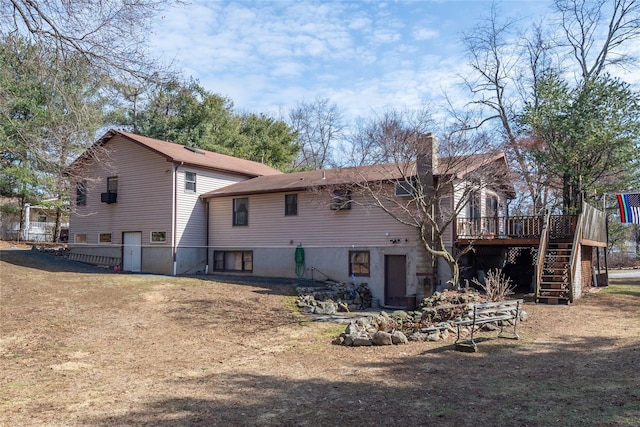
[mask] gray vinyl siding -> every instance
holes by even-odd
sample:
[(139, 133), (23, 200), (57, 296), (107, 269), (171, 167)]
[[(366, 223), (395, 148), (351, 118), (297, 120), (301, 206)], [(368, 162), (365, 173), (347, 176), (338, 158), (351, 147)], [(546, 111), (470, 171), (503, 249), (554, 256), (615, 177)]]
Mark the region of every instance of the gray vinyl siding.
[[(172, 191), (172, 165), (161, 156), (121, 137), (115, 137), (108, 143), (109, 155), (107, 160), (91, 167), (86, 175), (87, 181), (87, 191), (86, 206), (74, 206), (70, 216), (70, 245), (74, 245), (73, 240), (75, 233), (87, 233), (87, 245), (99, 244), (99, 233), (112, 233), (112, 245), (122, 245), (122, 233), (129, 231), (142, 231), (142, 245), (150, 244), (150, 231), (166, 231), (167, 245), (171, 244)], [(118, 176), (117, 202), (112, 204), (101, 203), (100, 194), (106, 191), (106, 178), (113, 176)], [(75, 186), (71, 195), (72, 201), (75, 205)]]
[[(109, 153), (108, 161), (94, 164), (88, 170), (84, 177), (87, 181), (87, 205), (72, 208), (70, 223), (70, 246), (74, 252), (91, 255), (108, 253), (111, 257), (120, 258), (123, 232), (142, 232), (142, 271), (166, 274), (173, 273), (173, 232), (176, 231), (176, 273), (189, 273), (202, 271), (206, 264), (206, 231), (207, 227), (206, 204), (200, 200), (199, 195), (245, 179), (242, 175), (218, 172), (196, 167), (177, 166), (161, 155), (119, 136), (111, 139), (106, 147)], [(100, 194), (106, 191), (107, 177), (118, 176), (117, 202), (112, 204), (101, 203)], [(185, 171), (196, 173), (196, 192), (185, 190)], [(166, 232), (166, 242), (151, 243), (151, 231)], [(74, 244), (74, 238), (77, 233), (86, 234), (87, 240), (85, 244)], [(99, 242), (99, 233), (111, 233), (112, 241), (108, 243)], [(174, 225), (173, 216), (174, 203), (177, 207)], [(75, 203), (75, 187), (70, 197)]]
[[(200, 199), (199, 195), (246, 179), (246, 177), (216, 172), (186, 166), (178, 168), (176, 190), (178, 205), (176, 217), (177, 219), (176, 225), (177, 247), (206, 247), (206, 234), (207, 224), (206, 211), (207, 207), (205, 202)], [(192, 172), (196, 174), (196, 193), (185, 190), (185, 172)]]
[(296, 277), (294, 254), (297, 246), (301, 245), (305, 252), (304, 278), (322, 280), (327, 277), (349, 283), (349, 252), (353, 250), (368, 251), (370, 256), (370, 276), (357, 277), (357, 283), (367, 282), (374, 297), (382, 300), (384, 296), (384, 269), (385, 255), (405, 255), (407, 260), (406, 284), (408, 293), (416, 293), (420, 282), (417, 272), (417, 232), (414, 228), (401, 224), (380, 209), (353, 204), (351, 210), (335, 211), (330, 209), (328, 197), (311, 192), (298, 192), (298, 207), (296, 216), (285, 216), (285, 194), (293, 194), (289, 192), (249, 195), (249, 226), (232, 226), (233, 197), (215, 198), (210, 200), (210, 244), (209, 263), (213, 261), (213, 252), (217, 250), (249, 250), (253, 252), (253, 274), (259, 276), (284, 277)]
[(330, 209), (327, 198), (312, 192), (298, 192), (298, 214), (294, 216), (284, 216), (284, 197), (286, 193), (249, 195), (249, 226), (232, 226), (233, 197), (215, 198), (211, 200), (210, 215), (210, 245), (216, 247), (283, 247), (301, 244), (306, 247), (364, 246), (381, 246), (394, 245), (390, 240), (398, 239), (397, 245), (407, 245), (415, 247), (417, 243), (417, 236), (414, 228), (401, 224), (379, 209), (372, 207), (365, 207), (354, 204), (350, 210), (335, 211)]

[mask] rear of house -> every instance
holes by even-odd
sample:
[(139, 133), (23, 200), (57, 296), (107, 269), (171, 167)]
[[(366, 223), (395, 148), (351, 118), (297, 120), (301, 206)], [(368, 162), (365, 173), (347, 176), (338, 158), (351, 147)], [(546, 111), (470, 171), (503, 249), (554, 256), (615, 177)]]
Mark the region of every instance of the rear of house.
[(165, 274), (184, 274), (205, 271), (207, 248), (206, 218), (207, 206), (199, 197), (202, 193), (266, 173), (280, 173), (266, 165), (118, 131), (111, 131), (97, 142), (92, 156), (83, 156), (74, 163), (75, 191), (71, 196), (72, 203), (69, 245), (72, 259), (111, 266), (118, 266), (125, 271)]
[[(397, 220), (373, 201), (374, 194), (357, 182), (371, 183), (375, 188), (384, 188), (385, 196), (399, 201), (398, 206), (411, 206), (414, 199), (407, 182), (417, 170), (415, 163), (402, 172), (396, 164), (313, 171), (254, 178), (204, 194), (202, 198), (209, 202), (209, 262), (212, 272), (321, 280), (329, 278), (341, 282), (367, 283), (373, 295), (383, 306), (400, 308), (412, 305), (412, 301), (446, 285), (451, 276), (448, 265), (440, 258), (436, 260), (424, 249), (417, 228)], [(441, 209), (474, 218), (494, 209), (497, 216), (509, 195), (473, 184), (478, 190), (469, 198), (469, 183), (455, 174), (442, 189)], [(448, 225), (441, 236), (447, 249), (454, 253), (454, 228)], [(478, 166), (498, 161), (500, 167), (507, 167), (503, 156), (479, 157)], [(428, 167), (431, 174), (437, 169), (432, 165)]]
[(406, 295), (416, 294), (425, 274), (424, 258), (415, 230), (394, 220), (381, 210), (358, 203), (358, 194), (352, 195), (353, 200), (339, 207), (328, 193), (304, 189), (251, 194), (234, 194), (234, 185), (205, 196), (210, 201), (209, 220), (209, 262), (214, 272), (252, 274), (257, 276), (299, 278), (319, 280), (331, 279), (342, 282), (367, 283), (374, 296), (380, 299), (380, 303), (389, 306), (405, 306)]

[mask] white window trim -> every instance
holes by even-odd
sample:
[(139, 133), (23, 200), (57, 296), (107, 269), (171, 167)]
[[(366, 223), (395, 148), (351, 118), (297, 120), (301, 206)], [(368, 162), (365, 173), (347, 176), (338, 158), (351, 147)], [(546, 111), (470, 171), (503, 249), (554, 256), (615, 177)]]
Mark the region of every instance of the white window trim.
[[(167, 232), (165, 231), (157, 230), (153, 230), (155, 231), (151, 231), (149, 235), (149, 242), (152, 244), (162, 244), (167, 242)], [(153, 233), (164, 233), (164, 240), (160, 241), (154, 241), (153, 238)]]
[[(184, 191), (188, 193), (196, 193), (197, 187), (197, 172), (185, 171), (184, 176)], [(187, 174), (193, 174), (194, 179), (193, 180), (193, 181), (187, 179)], [(192, 183), (194, 187), (194, 189), (189, 189), (188, 190), (187, 185), (191, 183)]]
[[(99, 244), (112, 244), (113, 242), (113, 235), (112, 233), (108, 233), (104, 232), (106, 233), (98, 233), (98, 238), (97, 240)], [(109, 234), (110, 236), (110, 241), (106, 242), (101, 241), (101, 235), (103, 235), (104, 234)]]

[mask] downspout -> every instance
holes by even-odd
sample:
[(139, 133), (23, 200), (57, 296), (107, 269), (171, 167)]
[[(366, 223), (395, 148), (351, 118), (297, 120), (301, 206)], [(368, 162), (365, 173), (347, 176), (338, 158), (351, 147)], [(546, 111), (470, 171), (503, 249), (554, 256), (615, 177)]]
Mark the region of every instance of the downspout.
[(173, 276), (177, 276), (177, 238), (176, 234), (177, 232), (177, 184), (178, 180), (177, 178), (178, 168), (184, 164), (181, 161), (180, 164), (176, 164), (174, 168), (173, 179), (173, 186), (172, 184), (174, 195), (173, 199), (172, 216), (172, 249), (173, 271)]
[(209, 220), (210, 222), (209, 213), (210, 205), (209, 200), (204, 199), (204, 201), (206, 205), (205, 209), (206, 213), (206, 222), (205, 220), (206, 228), (206, 233), (205, 242), (206, 248), (205, 252), (206, 256), (205, 263), (205, 274), (209, 274), (209, 262), (208, 264), (209, 258)]

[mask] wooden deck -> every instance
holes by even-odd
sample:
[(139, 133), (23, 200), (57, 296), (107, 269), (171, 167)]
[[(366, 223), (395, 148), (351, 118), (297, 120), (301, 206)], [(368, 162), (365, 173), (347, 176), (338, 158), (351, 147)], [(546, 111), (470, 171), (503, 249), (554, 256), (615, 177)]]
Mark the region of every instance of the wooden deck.
[[(545, 218), (541, 216), (511, 216), (504, 217), (458, 218), (455, 223), (454, 240), (458, 246), (465, 246), (470, 244), (477, 245), (510, 246), (537, 246), (544, 231)], [(571, 241), (575, 233), (578, 216), (574, 215), (568, 216), (562, 215), (550, 216), (549, 231), (549, 238), (555, 241)]]

